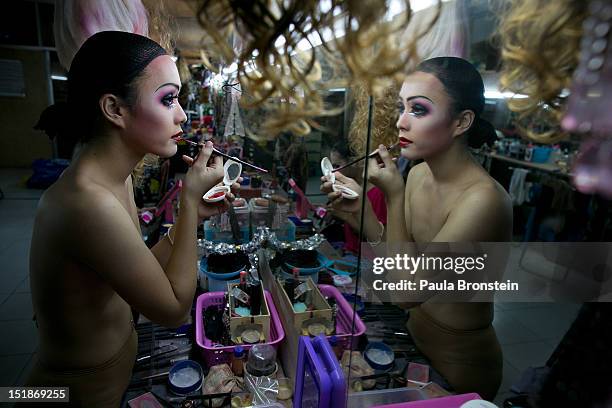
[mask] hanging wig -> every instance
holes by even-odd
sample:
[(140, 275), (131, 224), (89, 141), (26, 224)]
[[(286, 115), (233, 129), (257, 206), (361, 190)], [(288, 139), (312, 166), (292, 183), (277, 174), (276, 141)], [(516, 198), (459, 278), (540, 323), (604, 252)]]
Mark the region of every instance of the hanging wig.
[(68, 74), (67, 89), (68, 87), (67, 103), (57, 103), (44, 110), (35, 128), (43, 130), (52, 138), (58, 136), (67, 137), (76, 141), (87, 141), (92, 135), (92, 131), (100, 116), (99, 98), (104, 94), (110, 93), (122, 98), (129, 107), (136, 102), (138, 79), (152, 60), (162, 55), (166, 55), (166, 51), (156, 42), (144, 36), (120, 31), (103, 31), (95, 34), (85, 41), (74, 57)]
[(148, 26), (147, 11), (140, 0), (110, 0), (106, 1), (90, 0), (56, 0), (55, 6), (54, 25), (55, 42), (59, 59), (62, 66), (68, 70), (75, 54), (88, 37), (100, 31), (124, 31), (148, 36)]
[(587, 2), (575, 0), (513, 0), (503, 14), (499, 30), (503, 61), (500, 81), (502, 89), (510, 92), (527, 95), (527, 98), (513, 98), (508, 101), (509, 108), (519, 113), (519, 125), (527, 135), (538, 142), (549, 143), (565, 137), (564, 133), (558, 125), (564, 106), (563, 90), (569, 88), (572, 75), (579, 61), (579, 50), (582, 33), (582, 23), (586, 15)]
[(308, 134), (315, 117), (337, 113), (325, 109), (320, 89), (310, 76), (316, 65), (314, 47), (320, 43), (330, 56), (339, 55), (336, 64), (344, 64), (349, 74), (346, 83), (361, 82), (369, 93), (380, 90), (379, 81), (399, 74), (414, 60), (417, 50), (416, 45), (437, 18), (414, 33), (406, 44), (395, 41), (407, 28), (412, 16), (409, 0), (403, 0), (407, 11), (390, 20), (388, 14), (389, 0), (358, 0), (322, 2), (318, 0), (293, 0), (288, 2), (279, 0), (255, 0), (247, 2), (234, 0), (204, 0), (198, 12), (198, 17), (202, 27), (213, 40), (209, 54), (204, 54), (203, 59), (212, 70), (218, 69), (209, 56), (218, 55), (224, 64), (237, 63), (237, 76), (245, 93), (250, 95), (251, 106), (270, 104), (273, 112), (262, 128), (261, 133), (271, 137), (286, 129), (300, 135)]

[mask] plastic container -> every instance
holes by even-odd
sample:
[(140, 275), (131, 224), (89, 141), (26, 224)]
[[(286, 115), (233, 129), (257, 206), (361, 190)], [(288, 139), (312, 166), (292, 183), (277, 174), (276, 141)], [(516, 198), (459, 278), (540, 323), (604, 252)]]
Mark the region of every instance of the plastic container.
[(497, 405), (496, 405), (491, 402), (485, 400), (477, 399), (473, 399), (475, 400), (470, 400), (464, 403), (459, 407), (462, 408), (498, 408)]
[[(395, 403), (384, 405), (376, 405), (371, 408), (461, 408), (466, 402), (476, 400), (481, 400), (480, 396), (475, 393), (469, 393), (467, 394), (454, 395), (418, 401)], [(359, 408), (357, 407), (353, 407), (351, 404), (351, 408)]]
[(315, 351), (316, 352), (328, 373), (332, 386), (330, 406), (334, 408), (346, 408), (346, 399), (347, 385), (342, 368), (334, 352), (330, 343), (323, 335), (320, 335), (311, 340)]
[[(214, 221), (208, 220), (204, 222), (204, 238), (208, 241), (230, 243), (234, 243), (231, 228), (227, 229), (220, 226), (223, 221), (220, 219), (228, 214), (222, 214), (221, 217)], [(240, 239), (241, 243), (247, 243), (250, 239), (250, 227), (247, 221), (244, 225), (240, 225), (240, 216), (238, 216), (240, 229)]]
[[(247, 202), (244, 198), (236, 198), (232, 203), (238, 224), (242, 231), (243, 228), (250, 229), (250, 209)], [(211, 217), (211, 221), (215, 220), (213, 224), (219, 226), (218, 231), (231, 231), (231, 227), (229, 218), (229, 214), (227, 211), (219, 215)]]
[(168, 384), (169, 388), (174, 394), (184, 396), (198, 391), (202, 388), (203, 370), (199, 363), (191, 360), (183, 360), (174, 364), (169, 371), (168, 376)]
[(332, 390), (332, 382), (325, 366), (316, 353), (309, 337), (305, 336), (300, 336), (299, 340), (295, 384), (295, 391), (293, 401), (293, 408), (310, 408), (316, 406), (320, 408), (329, 408)]
[(358, 315), (355, 316), (354, 332), (352, 332), (353, 318), (354, 311), (352, 307), (336, 287), (329, 285), (319, 284), (318, 287), (322, 294), (326, 297), (334, 299), (338, 308), (336, 316), (336, 331), (335, 336), (339, 344), (341, 344), (344, 349), (355, 349), (357, 346), (358, 338), (366, 332), (366, 326)]
[(333, 275), (332, 278), (333, 282), (336, 287), (344, 287), (351, 284), (353, 279), (349, 276), (345, 275)]
[(244, 371), (245, 352), (243, 346), (236, 346), (233, 353), (232, 364), (231, 363), (232, 370), (236, 376), (240, 377), (243, 375)]
[(533, 147), (532, 160), (532, 162), (537, 163), (547, 163), (552, 150), (550, 147), (543, 146)]
[(392, 368), (394, 364), (394, 352), (389, 346), (384, 343), (380, 342), (370, 342), (364, 351), (364, 357), (366, 361), (370, 366), (376, 370), (386, 371)]
[[(297, 268), (299, 271), (299, 276), (304, 278), (311, 277), (314, 283), (318, 283), (318, 276), (320, 271), (328, 266), (329, 261), (323, 254), (319, 253), (317, 255), (317, 259), (319, 263), (319, 267), (307, 268)], [(286, 271), (285, 268), (292, 270), (297, 267), (286, 262), (284, 267), (280, 268), (282, 279), (288, 279), (293, 278), (293, 274)]]
[(221, 274), (208, 271), (207, 267), (208, 265), (207, 258), (202, 256), (199, 267), (201, 274), (201, 278), (204, 277), (208, 280), (208, 290), (211, 292), (227, 292), (227, 283), (238, 283), (241, 271), (245, 270), (245, 267), (233, 272)]
[[(224, 292), (208, 292), (199, 296), (196, 301), (196, 342), (202, 350), (202, 355), (208, 367), (218, 364), (230, 362), (233, 353), (236, 346), (222, 346), (213, 344), (211, 340), (206, 337), (205, 329), (203, 323), (203, 310), (210, 306), (223, 304)], [(277, 348), (279, 344), (284, 338), (285, 334), (279, 317), (271, 295), (267, 290), (265, 294), (272, 321), (270, 332), (271, 341), (264, 344), (269, 344)], [(249, 350), (252, 345), (240, 345), (245, 350)]]
[(273, 346), (268, 344), (256, 344), (251, 347), (248, 355), (248, 359), (246, 365), (246, 370), (250, 375), (259, 377), (264, 376), (270, 376), (275, 373), (277, 369), (276, 360), (276, 352)]
[(269, 206), (260, 206), (255, 202), (259, 199), (250, 199), (249, 204), (251, 215), (251, 225), (252, 231), (256, 231), (257, 227), (264, 226), (274, 230), (281, 228), (288, 220), (289, 204), (285, 204), (277, 203), (275, 212), (270, 223), (268, 216)]
[(279, 228), (271, 230), (275, 233), (278, 240), (287, 242), (291, 242), (296, 240), (296, 226), (290, 221), (286, 221), (279, 226)]
[(351, 408), (371, 408), (375, 406), (383, 406), (386, 404), (391, 404), (398, 403), (407, 404), (413, 401), (419, 401), (426, 400), (428, 397), (425, 391), (414, 388), (404, 388), (376, 390), (357, 392), (350, 392), (348, 395), (348, 401), (347, 406)]

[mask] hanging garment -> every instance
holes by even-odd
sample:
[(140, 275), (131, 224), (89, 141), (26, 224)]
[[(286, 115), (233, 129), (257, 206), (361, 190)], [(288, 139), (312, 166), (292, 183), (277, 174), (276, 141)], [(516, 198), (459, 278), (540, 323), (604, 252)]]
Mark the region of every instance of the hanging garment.
[(518, 205), (523, 204), (527, 198), (527, 193), (525, 181), (529, 170), (525, 169), (516, 168), (513, 172), (510, 183), (509, 189), (509, 193), (512, 199), (513, 204)]

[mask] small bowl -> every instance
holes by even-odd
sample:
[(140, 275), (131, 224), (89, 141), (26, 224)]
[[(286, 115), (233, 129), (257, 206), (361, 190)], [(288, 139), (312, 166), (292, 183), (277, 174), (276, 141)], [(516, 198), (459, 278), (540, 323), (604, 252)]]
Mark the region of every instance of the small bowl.
[[(183, 396), (188, 395), (199, 390), (202, 386), (203, 372), (201, 365), (195, 361), (191, 360), (184, 360), (176, 363), (172, 366), (168, 374), (168, 384), (170, 389), (174, 394)], [(180, 372), (186, 370), (195, 370), (197, 376), (195, 381), (189, 382), (184, 381), (184, 378), (179, 378)]]
[(346, 275), (333, 275), (333, 277), (332, 278), (335, 286), (340, 286), (340, 287), (348, 285), (352, 283), (352, 279), (350, 276)]
[(387, 345), (381, 342), (370, 342), (366, 347), (363, 354), (365, 359), (371, 367), (377, 370), (386, 371), (392, 368), (394, 364), (395, 355), (392, 349)]

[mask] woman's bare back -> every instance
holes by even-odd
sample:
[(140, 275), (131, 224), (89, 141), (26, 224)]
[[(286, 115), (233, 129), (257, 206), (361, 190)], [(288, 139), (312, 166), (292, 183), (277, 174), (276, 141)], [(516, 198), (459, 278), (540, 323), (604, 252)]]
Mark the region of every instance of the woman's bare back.
[[(128, 339), (133, 329), (130, 307), (100, 275), (81, 261), (78, 244), (79, 225), (84, 221), (82, 217), (88, 213), (82, 208), (92, 201), (90, 197), (102, 195), (117, 199), (113, 193), (77, 176), (69, 170), (43, 195), (39, 204), (31, 245), (30, 276), (34, 309), (40, 334), (39, 360), (49, 365), (61, 367), (69, 360), (72, 368), (90, 367), (103, 363), (113, 357)], [(130, 198), (127, 188), (123, 197), (125, 202), (129, 203)], [(96, 217), (95, 206), (89, 210), (89, 216)], [(98, 238), (101, 242), (112, 238), (101, 234)]]

